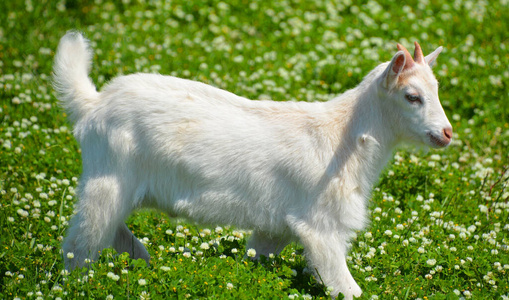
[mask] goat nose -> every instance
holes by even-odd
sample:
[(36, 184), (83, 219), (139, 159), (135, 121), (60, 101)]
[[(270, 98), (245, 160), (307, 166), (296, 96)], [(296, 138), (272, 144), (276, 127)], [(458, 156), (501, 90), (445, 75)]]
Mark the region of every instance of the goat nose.
[(450, 127), (443, 129), (444, 136), (448, 139), (446, 140), (451, 140), (452, 138), (452, 128)]

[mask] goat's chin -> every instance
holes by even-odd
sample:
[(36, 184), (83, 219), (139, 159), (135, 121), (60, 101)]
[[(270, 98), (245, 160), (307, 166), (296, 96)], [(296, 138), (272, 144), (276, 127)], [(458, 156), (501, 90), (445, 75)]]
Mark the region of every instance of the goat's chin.
[(427, 136), (427, 143), (430, 147), (435, 148), (444, 148), (450, 145), (451, 140), (438, 137), (430, 133), (428, 133)]

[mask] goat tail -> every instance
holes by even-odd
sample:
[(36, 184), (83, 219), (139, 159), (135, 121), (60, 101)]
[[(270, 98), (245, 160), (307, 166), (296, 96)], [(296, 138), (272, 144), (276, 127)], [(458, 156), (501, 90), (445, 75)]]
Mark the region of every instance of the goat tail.
[(74, 123), (78, 121), (86, 115), (99, 101), (99, 95), (95, 86), (89, 76), (93, 54), (89, 41), (84, 38), (81, 33), (74, 31), (68, 31), (61, 39), (55, 56), (53, 72), (53, 85), (61, 105), (66, 110), (69, 120)]

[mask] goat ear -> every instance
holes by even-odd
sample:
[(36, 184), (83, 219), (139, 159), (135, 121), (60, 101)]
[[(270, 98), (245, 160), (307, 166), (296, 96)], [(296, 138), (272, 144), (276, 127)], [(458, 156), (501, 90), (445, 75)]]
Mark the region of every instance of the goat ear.
[(398, 78), (401, 74), (405, 67), (407, 63), (407, 59), (406, 54), (402, 51), (398, 51), (394, 56), (389, 64), (389, 65), (385, 71), (385, 77), (383, 82), (383, 86), (388, 89), (389, 89), (397, 82)]
[(441, 46), (434, 51), (425, 57), (425, 62), (431, 67), (433, 67), (438, 56), (440, 54), (443, 49), (443, 47)]

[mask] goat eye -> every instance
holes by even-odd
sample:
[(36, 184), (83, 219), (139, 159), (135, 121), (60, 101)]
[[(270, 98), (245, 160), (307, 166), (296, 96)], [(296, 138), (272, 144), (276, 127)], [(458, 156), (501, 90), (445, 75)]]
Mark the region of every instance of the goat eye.
[(408, 102), (413, 103), (422, 103), (421, 98), (417, 95), (410, 94), (406, 94), (405, 97)]

